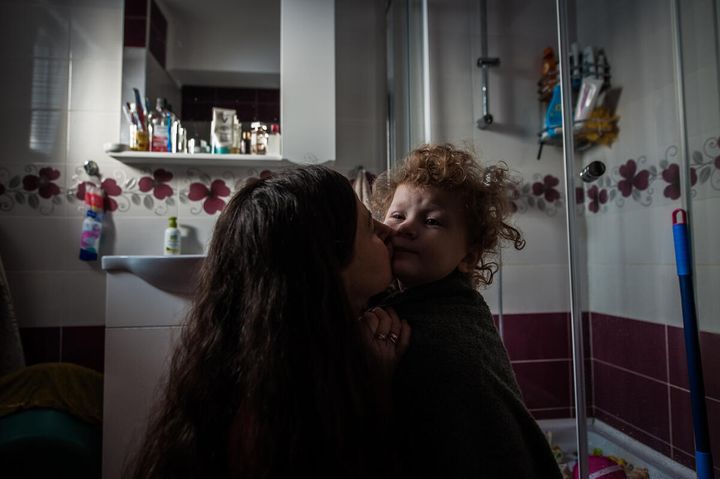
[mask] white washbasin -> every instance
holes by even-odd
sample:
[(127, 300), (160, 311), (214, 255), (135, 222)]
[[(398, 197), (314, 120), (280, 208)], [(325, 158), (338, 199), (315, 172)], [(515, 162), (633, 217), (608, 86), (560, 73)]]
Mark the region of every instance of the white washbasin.
[(102, 256), (102, 269), (108, 272), (117, 271), (126, 271), (134, 274), (149, 284), (164, 291), (175, 294), (192, 294), (195, 290), (197, 279), (197, 273), (206, 255), (178, 255), (176, 256)]

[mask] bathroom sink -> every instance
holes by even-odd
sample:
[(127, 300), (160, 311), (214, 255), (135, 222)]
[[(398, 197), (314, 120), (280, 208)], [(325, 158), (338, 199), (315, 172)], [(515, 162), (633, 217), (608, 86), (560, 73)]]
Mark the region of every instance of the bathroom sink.
[(108, 272), (115, 271), (124, 271), (132, 273), (154, 287), (173, 294), (193, 294), (196, 284), (196, 275), (206, 255), (179, 255), (175, 256), (106, 256), (102, 258), (102, 269)]

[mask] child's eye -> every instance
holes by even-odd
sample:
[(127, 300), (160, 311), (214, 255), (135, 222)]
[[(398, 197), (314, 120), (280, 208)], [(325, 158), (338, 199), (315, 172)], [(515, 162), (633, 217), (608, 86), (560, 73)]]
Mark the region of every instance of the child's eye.
[(425, 224), (427, 225), (434, 226), (439, 226), (440, 224), (440, 223), (437, 219), (433, 218), (428, 218), (425, 220)]
[(402, 220), (405, 218), (399, 213), (393, 213), (388, 216), (391, 218), (397, 220)]

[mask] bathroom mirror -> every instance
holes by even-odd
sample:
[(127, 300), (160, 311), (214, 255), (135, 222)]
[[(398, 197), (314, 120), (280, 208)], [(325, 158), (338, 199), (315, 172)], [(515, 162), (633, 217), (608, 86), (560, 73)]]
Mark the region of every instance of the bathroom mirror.
[[(238, 120), (244, 124), (254, 121), (280, 123), (280, 0), (268, 0), (261, 2), (246, 0), (207, 0), (203, 2), (192, 0), (125, 0), (122, 102), (135, 102), (133, 88), (139, 89), (142, 102), (149, 100), (146, 108), (155, 108), (156, 98), (166, 98), (166, 105), (180, 119), (189, 135), (209, 140), (212, 107), (236, 109)], [(127, 138), (128, 122), (124, 117), (121, 138)]]

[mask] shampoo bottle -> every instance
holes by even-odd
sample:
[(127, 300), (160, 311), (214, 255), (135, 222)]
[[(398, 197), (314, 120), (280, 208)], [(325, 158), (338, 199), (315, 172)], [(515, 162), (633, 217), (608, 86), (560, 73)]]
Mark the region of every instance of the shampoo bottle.
[(168, 226), (165, 231), (164, 240), (164, 255), (179, 255), (181, 252), (181, 238), (180, 231), (177, 226), (177, 218), (173, 216), (168, 218)]

